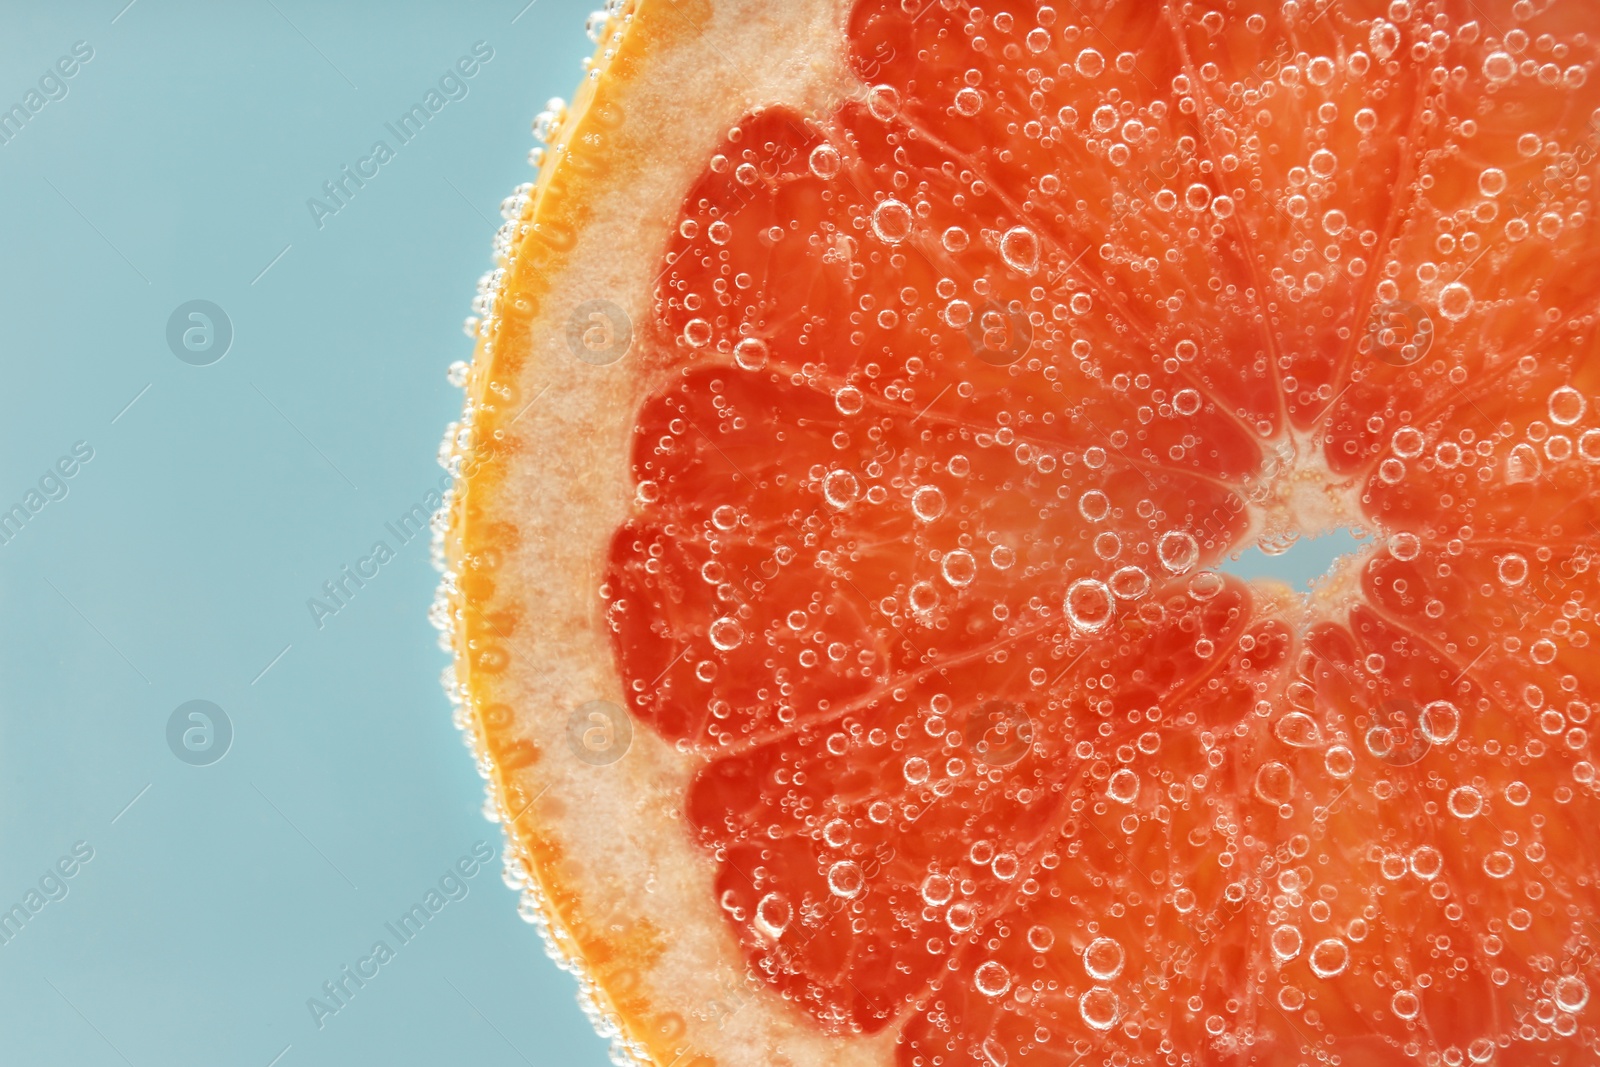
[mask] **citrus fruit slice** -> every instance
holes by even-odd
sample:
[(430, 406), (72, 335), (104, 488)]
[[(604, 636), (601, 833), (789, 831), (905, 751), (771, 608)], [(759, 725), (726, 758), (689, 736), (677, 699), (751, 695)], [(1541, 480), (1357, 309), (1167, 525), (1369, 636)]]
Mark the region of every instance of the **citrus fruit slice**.
[[(1589, 730), (1600, 683), (1594, 652), (1600, 249), (1592, 231), (1600, 93), (1592, 9), (1575, 1), (967, 4), (947, 0), (638, 1), (609, 8), (579, 98), (541, 119), (552, 141), (537, 181), (511, 198), (481, 299), (465, 409), (441, 456), (458, 477), (442, 526), (447, 570), (436, 617), (456, 655), (445, 679), (508, 837), (508, 875), (624, 1057), (659, 1064), (1592, 1064), (1600, 810)], [(1229, 555), (1343, 527), (1370, 539), (1308, 593), (1228, 576)]]

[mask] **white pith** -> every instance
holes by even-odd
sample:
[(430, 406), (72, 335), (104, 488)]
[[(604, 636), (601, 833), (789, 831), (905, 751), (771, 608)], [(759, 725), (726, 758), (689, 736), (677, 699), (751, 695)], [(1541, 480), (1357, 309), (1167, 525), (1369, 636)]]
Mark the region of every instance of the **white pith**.
[[(843, 66), (847, 3), (838, 0), (789, 0), (781, 5), (673, 3), (648, 10), (654, 18), (707, 19), (670, 48), (648, 54), (649, 71), (630, 80), (626, 120), (618, 140), (637, 139), (624, 150), (611, 150), (621, 164), (602, 179), (582, 178), (593, 213), (551, 275), (534, 320), (533, 345), (516, 386), (523, 411), (511, 426), (521, 451), (485, 508), (517, 519), (521, 540), (496, 571), (501, 600), (514, 601), (522, 617), (509, 668), (492, 682), (493, 700), (516, 708), (516, 736), (538, 746), (539, 762), (510, 774), (502, 791), (476, 718), (465, 704), (456, 713), (491, 788), (485, 813), (503, 824), (516, 814), (560, 843), (559, 871), (536, 871), (516, 833), (506, 834), (507, 882), (523, 889), (522, 914), (542, 930), (551, 956), (580, 979), (580, 1000), (602, 1034), (612, 1039), (615, 1062), (703, 1067), (707, 1064), (885, 1064), (893, 1061), (894, 1031), (868, 1038), (828, 1036), (805, 1014), (750, 978), (713, 890), (714, 860), (690, 836), (680, 807), (697, 762), (638, 725), (625, 756), (607, 767), (582, 762), (567, 744), (568, 713), (591, 699), (625, 703), (596, 594), (613, 531), (626, 519), (633, 494), (629, 453), (636, 408), (651, 384), (634, 359), (650, 339), (653, 291), (671, 219), (713, 148), (745, 112), (773, 103), (820, 108), (860, 88)], [(635, 325), (634, 348), (618, 363), (597, 367), (573, 359), (565, 344), (569, 309), (593, 297), (619, 303)], [(596, 974), (548, 894), (570, 891), (589, 933), (652, 929), (660, 954), (630, 975)], [(476, 433), (472, 385), (463, 418), (448, 432), (442, 458), (458, 472)], [(622, 1019), (607, 986), (636, 984), (650, 1017)], [(467, 694), (467, 659), (457, 647), (457, 667), (445, 671), (446, 692), (459, 704)], [(544, 167), (560, 166), (577, 114), (556, 131)], [(614, 13), (605, 40), (615, 42), (641, 16), (632, 5)], [(491, 277), (482, 337), (492, 336), (499, 275)], [(457, 575), (447, 569), (440, 593), (447, 606), (458, 603)], [(664, 1040), (642, 1030), (664, 1018), (682, 1029)], [(539, 205), (523, 208), (521, 235)], [(459, 485), (445, 506), (461, 508)], [(815, 42), (839, 42), (826, 55)]]
[(1290, 431), (1276, 438), (1248, 492), (1252, 539), (1272, 555), (1271, 543), (1281, 541), (1285, 547), (1297, 537), (1317, 537), (1340, 528), (1359, 526), (1365, 521), (1360, 500), (1365, 475), (1338, 476), (1329, 469), (1318, 431)]

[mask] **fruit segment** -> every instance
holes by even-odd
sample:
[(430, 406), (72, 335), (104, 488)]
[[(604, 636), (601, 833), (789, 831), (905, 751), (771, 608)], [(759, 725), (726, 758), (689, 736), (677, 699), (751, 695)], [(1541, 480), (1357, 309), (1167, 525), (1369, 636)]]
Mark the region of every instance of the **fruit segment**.
[[(732, 127), (684, 201), (661, 266), (632, 450), (636, 500), (612, 541), (603, 606), (631, 715), (696, 761), (683, 818), (716, 867), (716, 901), (754, 976), (829, 1033), (895, 1033), (901, 1064), (1578, 1064), (1600, 1055), (1592, 1008), (1600, 844), (1589, 718), (1600, 684), (1591, 645), (1600, 443), (1594, 329), (1600, 265), (1591, 219), (1600, 89), (1586, 8), (1575, 3), (1025, 4), (1014, 9), (860, 0), (848, 22), (857, 93), (820, 109), (761, 107)], [(1308, 595), (1242, 582), (1216, 570), (1229, 553), (1345, 526), (1371, 533), (1370, 544)]]

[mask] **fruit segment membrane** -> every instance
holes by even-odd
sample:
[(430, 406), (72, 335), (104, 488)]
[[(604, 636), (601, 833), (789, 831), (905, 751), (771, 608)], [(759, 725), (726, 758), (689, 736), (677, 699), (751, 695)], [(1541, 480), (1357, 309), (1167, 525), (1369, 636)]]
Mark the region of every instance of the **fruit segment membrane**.
[[(1015, 3), (861, 0), (847, 24), (857, 90), (809, 108), (757, 109), (729, 130), (685, 200), (662, 266), (633, 446), (636, 506), (612, 542), (603, 606), (631, 714), (698, 762), (683, 818), (715, 866), (717, 903), (757, 980), (831, 1033), (896, 1032), (901, 1064), (1578, 1064), (1595, 1062), (1600, 812), (1589, 729), (1600, 683), (1595, 651), (1600, 255), (1591, 215), (1600, 127), (1594, 8), (1571, 2)], [(1306, 596), (1217, 573), (1228, 554), (1341, 526), (1371, 532), (1371, 546)]]

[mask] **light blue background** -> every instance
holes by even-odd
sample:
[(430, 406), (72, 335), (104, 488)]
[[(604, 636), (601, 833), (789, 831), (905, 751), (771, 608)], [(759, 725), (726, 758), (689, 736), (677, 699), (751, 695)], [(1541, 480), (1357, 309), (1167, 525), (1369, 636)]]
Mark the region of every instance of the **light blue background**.
[[(606, 1052), (501, 880), (498, 857), (319, 1032), (305, 1001), (368, 949), (478, 839), (500, 848), (500, 831), (478, 815), (483, 792), (437, 683), (446, 661), (424, 616), (436, 581), (425, 538), (411, 542), (319, 632), (304, 602), (381, 537), (437, 481), (436, 444), (462, 400), (443, 372), (471, 350), (459, 327), (488, 258), (501, 198), (530, 178), (528, 124), (547, 99), (577, 85), (589, 1), (377, 4), (263, 0), (234, 4), (109, 0), (0, 10), (0, 108), (10, 108), (76, 40), (91, 44), (94, 56), (0, 153), (0, 313), (4, 319), (0, 421), (0, 511), (16, 503), (75, 441), (88, 440), (96, 455), (0, 554), (0, 911), (16, 903), (75, 841), (89, 841), (95, 856), (0, 953), (0, 1060), (8, 1064), (144, 1065), (488, 1064), (603, 1064)], [(319, 232), (305, 203), (376, 140), (479, 39), (495, 49), (463, 100), (450, 103)], [(229, 754), (211, 767), (186, 766), (166, 748), (166, 719), (179, 704), (200, 697), (223, 706), (237, 731)], [(230, 353), (207, 368), (180, 363), (164, 341), (169, 313), (197, 297), (223, 306), (236, 330)]]
[[(0, 554), (0, 911), (14, 905), (77, 840), (95, 856), (0, 953), (0, 1061), (86, 1065), (602, 1064), (606, 1053), (575, 1004), (573, 981), (547, 960), (492, 863), (320, 1031), (305, 1002), (359, 957), (478, 839), (499, 847), (499, 830), (478, 817), (482, 791), (436, 682), (445, 660), (424, 617), (436, 579), (423, 538), (401, 547), (385, 529), (437, 484), (436, 443), (461, 403), (443, 370), (471, 350), (460, 330), (506, 194), (530, 172), (528, 123), (545, 101), (577, 84), (587, 2), (368, 4), (262, 0), (235, 5), (117, 0), (4, 13), (0, 27), (0, 109), (11, 106), (80, 39), (95, 56), (0, 152), (0, 310), (5, 322), (0, 420), (0, 511), (18, 502), (74, 441), (89, 441), (95, 456)], [(305, 203), (385, 132), (477, 40), (495, 49), (463, 100), (450, 103), (319, 231)], [(191, 698), (222, 705), (237, 732), (228, 756), (207, 768), (180, 763), (164, 740), (169, 714)], [(167, 317), (192, 298), (219, 303), (234, 325), (232, 350), (214, 366), (190, 367), (167, 350)], [(319, 631), (305, 601), (383, 538), (398, 556)], [(1249, 554), (1228, 569), (1303, 580), (1351, 543), (1329, 538), (1275, 560)]]

